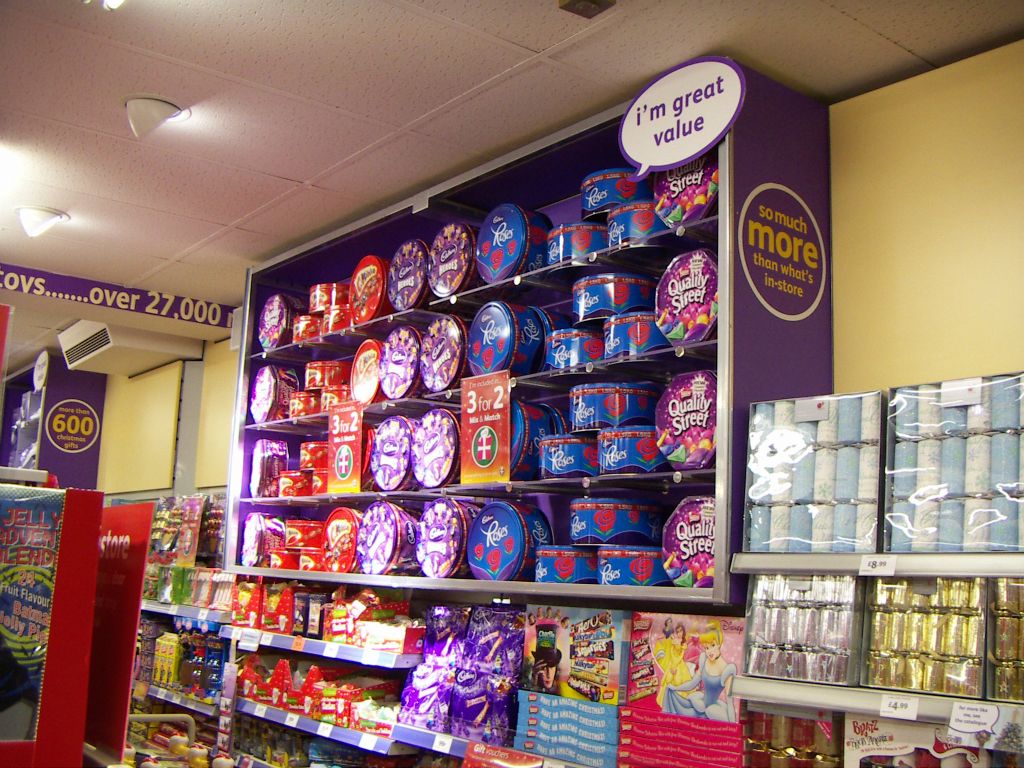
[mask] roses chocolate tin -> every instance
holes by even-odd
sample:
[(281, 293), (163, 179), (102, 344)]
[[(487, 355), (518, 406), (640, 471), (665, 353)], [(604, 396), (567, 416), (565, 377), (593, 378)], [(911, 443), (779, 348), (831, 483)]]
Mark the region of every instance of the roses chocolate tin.
[(666, 521), (662, 538), (663, 565), (667, 575), (675, 585), (685, 587), (712, 587), (714, 582), (715, 508), (715, 498), (710, 496), (684, 498)]
[(581, 184), (581, 204), (583, 218), (588, 219), (603, 216), (608, 210), (629, 202), (651, 198), (651, 188), (646, 178), (634, 181), (629, 178), (635, 174), (635, 168), (610, 168), (592, 172), (585, 177)]
[(604, 355), (605, 345), (599, 332), (580, 329), (566, 329), (556, 331), (546, 336), (544, 370), (563, 369), (583, 365), (587, 363), (600, 361)]
[(642, 244), (655, 235), (668, 231), (668, 226), (656, 215), (653, 201), (644, 201), (626, 204), (618, 207), (609, 212), (607, 225), (608, 241), (608, 247), (614, 247)]
[(510, 479), (515, 480), (536, 480), (539, 467), (539, 442), (541, 438), (553, 432), (550, 414), (545, 410), (539, 407), (513, 400), (510, 405), (510, 419), (512, 428), (511, 439), (511, 460)]
[(428, 262), (428, 281), (431, 291), (440, 298), (446, 298), (460, 291), (472, 287), (477, 271), (475, 267), (476, 231), (468, 225), (461, 223), (449, 223), (444, 226), (435, 237), (430, 248)]
[(407, 490), (415, 486), (412, 471), (412, 444), (414, 423), (404, 416), (394, 416), (383, 421), (376, 429), (370, 460), (372, 473), (378, 487), (384, 491)]
[(459, 317), (444, 315), (433, 320), (428, 326), (421, 343), (420, 366), (420, 375), (425, 389), (430, 392), (440, 392), (454, 387), (464, 374), (466, 366), (466, 343), (467, 331), (464, 323)]
[(653, 311), (656, 283), (653, 279), (630, 273), (605, 273), (582, 278), (574, 282), (573, 289), (574, 320), (577, 324), (608, 317), (633, 310), (642, 310)]
[(559, 226), (548, 232), (546, 264), (552, 265), (564, 262), (569, 263), (573, 262), (586, 263), (589, 254), (605, 249), (608, 245), (607, 230), (603, 223), (581, 222)]
[(604, 359), (632, 356), (670, 347), (670, 343), (664, 336), (655, 321), (655, 313), (644, 311), (626, 313), (607, 318), (604, 323)]
[(538, 357), (543, 341), (542, 329), (536, 314), (531, 308), (499, 301), (494, 301), (486, 304), (478, 311), (469, 330), (467, 357), (469, 367), (475, 376), (507, 369), (515, 376), (531, 372)]
[(301, 313), (302, 308), (299, 300), (286, 294), (273, 294), (266, 301), (260, 313), (257, 325), (257, 336), (261, 346), (265, 351), (290, 343), (294, 318)]
[(521, 272), (536, 269), (545, 265), (547, 234), (551, 226), (550, 220), (542, 214), (524, 209), (515, 204), (505, 203), (499, 205), (489, 212), (481, 225), (476, 250), (476, 264), (478, 272), (485, 283), (492, 283), (505, 279)]
[(655, 428), (642, 426), (605, 428), (598, 433), (598, 442), (600, 469), (601, 474), (622, 473), (639, 473), (665, 471), (670, 469), (669, 463), (662, 454), (657, 443)]
[(639, 545), (648, 546), (657, 544), (661, 539), (661, 515), (657, 506), (613, 498), (580, 498), (570, 502), (570, 536), (575, 545), (607, 545), (626, 546)]
[(717, 411), (717, 379), (712, 371), (699, 371), (680, 374), (674, 377), (664, 391), (657, 403), (654, 422), (657, 432), (657, 440), (663, 454), (675, 469), (685, 470), (702, 469), (713, 465), (715, 460)]
[(351, 371), (350, 393), (353, 400), (367, 404), (383, 399), (380, 387), (380, 365), (383, 348), (382, 342), (374, 339), (367, 339), (361, 343), (353, 359)]
[(542, 478), (551, 478), (556, 477), (567, 478), (593, 476), (599, 473), (598, 449), (596, 439), (573, 434), (554, 434), (540, 440), (540, 465)]
[(533, 577), (537, 545), (552, 544), (552, 535), (546, 519), (538, 509), (523, 504), (502, 501), (486, 504), (471, 525), (467, 541), (467, 558), (472, 575), (477, 579), (505, 581)]
[(535, 581), (545, 583), (585, 583), (594, 584), (598, 583), (598, 553), (592, 548), (582, 548), (567, 546), (544, 546), (537, 549), (535, 572)]
[(354, 325), (367, 322), (372, 319), (386, 315), (392, 311), (387, 290), (387, 264), (380, 257), (373, 255), (366, 255), (358, 262), (351, 278), (350, 301), (352, 308), (352, 321)]
[(427, 412), (416, 424), (413, 431), (412, 450), (412, 465), (414, 478), (423, 488), (438, 488), (451, 482), (458, 472), (459, 460), (459, 424), (453, 413), (445, 409), (435, 409)]
[(404, 311), (421, 305), (427, 294), (427, 265), (429, 256), (426, 244), (421, 239), (412, 239), (399, 246), (391, 260), (388, 273), (387, 288), (388, 299), (395, 311)]
[(538, 403), (537, 406), (549, 414), (551, 421), (551, 433), (566, 433), (570, 431), (570, 423), (564, 411), (548, 403)]
[(599, 568), (599, 583), (606, 585), (650, 586), (670, 586), (671, 582), (663, 569), (660, 547), (602, 547), (598, 548)]
[(418, 530), (417, 521), (408, 511), (388, 501), (377, 501), (368, 507), (360, 524), (357, 539), (356, 550), (361, 572), (368, 574), (413, 574), (420, 568), (415, 556)]
[(652, 185), (656, 212), (669, 228), (678, 233), (687, 223), (709, 216), (717, 200), (719, 173), (717, 146), (701, 157), (680, 167), (659, 172), (653, 175)]
[(280, 420), (289, 417), (290, 401), (293, 394), (299, 390), (299, 378), (294, 370), (272, 365), (268, 365), (259, 369), (254, 376), (250, 400), (250, 413), (255, 423)]
[(477, 511), (474, 507), (449, 498), (440, 498), (426, 503), (420, 518), (416, 554), (424, 575), (429, 578), (446, 578), (468, 574), (466, 554), (466, 542), (470, 525)]
[(322, 559), (324, 570), (339, 573), (348, 573), (357, 570), (356, 548), (359, 528), (362, 518), (362, 513), (355, 509), (344, 507), (339, 507), (332, 510), (324, 525)]
[(419, 366), (421, 343), (419, 331), (410, 326), (402, 325), (392, 330), (385, 339), (379, 362), (379, 371), (380, 389), (388, 399), (398, 399), (416, 395), (420, 385)]
[(573, 432), (622, 426), (654, 424), (656, 404), (662, 388), (646, 382), (622, 383), (613, 382), (577, 385), (570, 389), (570, 415)]
[(674, 345), (700, 341), (709, 336), (717, 320), (718, 308), (718, 275), (715, 253), (706, 249), (699, 249), (678, 256), (672, 261), (659, 282), (656, 293), (656, 322), (664, 336)]

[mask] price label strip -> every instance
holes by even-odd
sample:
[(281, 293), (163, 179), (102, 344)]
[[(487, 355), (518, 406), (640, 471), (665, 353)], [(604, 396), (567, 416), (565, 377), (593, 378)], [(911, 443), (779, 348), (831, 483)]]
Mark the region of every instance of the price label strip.
[(263, 704), (260, 704), (255, 707), (253, 714), (257, 717), (262, 718), (266, 718), (267, 709), (267, 705)]
[(331, 737), (333, 730), (333, 725), (327, 722), (320, 722), (317, 728), (316, 732), (318, 736), (325, 737)]
[(298, 725), (299, 719), (299, 715), (295, 713), (288, 713), (285, 719), (285, 725), (289, 727), (294, 727)]
[(446, 754), (450, 754), (453, 741), (452, 736), (447, 734), (436, 734), (433, 739), (432, 750), (438, 752)]
[(372, 666), (381, 666), (382, 654), (379, 650), (371, 649), (364, 651), (362, 660), (365, 665)]
[(895, 576), (897, 556), (893, 555), (864, 555), (861, 561), (859, 571), (859, 575), (864, 576), (887, 577), (885, 576)]
[(879, 716), (905, 720), (916, 721), (918, 712), (919, 700), (916, 696), (910, 696), (894, 694), (884, 694), (881, 699), (879, 712)]
[(359, 748), (365, 750), (374, 751), (377, 743), (377, 737), (371, 734), (364, 733), (360, 735), (358, 744)]

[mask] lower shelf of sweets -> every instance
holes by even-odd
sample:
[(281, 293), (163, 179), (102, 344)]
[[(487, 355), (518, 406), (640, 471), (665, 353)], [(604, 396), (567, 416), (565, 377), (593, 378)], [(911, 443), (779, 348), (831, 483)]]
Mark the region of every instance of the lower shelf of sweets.
[(220, 636), (226, 639), (243, 640), (246, 631), (252, 634), (258, 645), (283, 650), (287, 650), (357, 663), (362, 665), (396, 669), (410, 669), (422, 661), (422, 654), (400, 654), (293, 635), (259, 631), (254, 629), (247, 630), (240, 627), (226, 626), (221, 629)]
[(216, 711), (216, 705), (202, 701), (191, 696), (155, 685), (142, 683), (138, 686), (135, 692), (137, 698), (147, 697), (161, 700), (207, 716), (212, 716)]

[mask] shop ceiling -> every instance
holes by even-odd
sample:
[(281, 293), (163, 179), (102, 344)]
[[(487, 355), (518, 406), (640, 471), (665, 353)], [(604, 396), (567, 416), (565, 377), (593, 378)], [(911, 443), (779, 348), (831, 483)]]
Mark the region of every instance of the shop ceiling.
[[(591, 21), (558, 9), (558, 0), (130, 0), (114, 12), (76, 0), (3, 0), (0, 4), (0, 262), (235, 305), (242, 300), (245, 268), (508, 150), (628, 99), (654, 74), (688, 58), (709, 53), (728, 54), (807, 94), (831, 103), (1024, 37), (1024, 3), (1019, 0), (805, 0), (694, 2), (690, 0), (621, 0)], [(0, 301), (15, 305), (12, 370), (30, 361), (41, 348), (57, 349), (56, 332), (83, 318), (201, 338), (224, 337), (224, 331), (72, 303), (0, 289)], [(192, 111), (188, 121), (163, 125), (140, 140), (132, 136), (123, 107), (126, 96), (156, 95)], [(46, 206), (68, 212), (71, 220), (32, 240), (24, 235), (13, 209), (20, 205)]]

